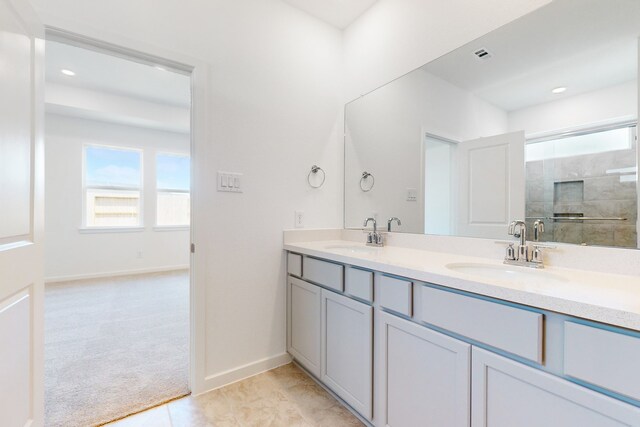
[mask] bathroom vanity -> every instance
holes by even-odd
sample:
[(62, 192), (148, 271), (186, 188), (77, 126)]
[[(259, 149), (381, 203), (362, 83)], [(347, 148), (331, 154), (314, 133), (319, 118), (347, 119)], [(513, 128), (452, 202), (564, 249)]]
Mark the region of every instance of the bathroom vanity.
[(287, 347), (294, 360), (372, 425), (396, 427), (433, 426), (513, 427), (534, 426), (640, 426), (640, 278), (557, 268), (538, 270), (502, 265), (502, 261), (390, 246), (375, 248), (353, 241), (315, 241), (302, 243), (284, 243), (287, 254)]

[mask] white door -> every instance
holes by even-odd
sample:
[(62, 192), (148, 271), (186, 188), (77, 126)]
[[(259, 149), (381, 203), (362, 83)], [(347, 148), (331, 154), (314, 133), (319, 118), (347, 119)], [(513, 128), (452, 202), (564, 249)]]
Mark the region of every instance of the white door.
[(607, 427), (640, 426), (640, 409), (546, 373), (486, 351), (473, 347), (472, 354), (472, 427)]
[(42, 133), (43, 101), (42, 97), (43, 81), (44, 45), (43, 30), (26, 0), (0, 0), (0, 424), (4, 427), (43, 426), (43, 299), (44, 295), (42, 242), (43, 212), (43, 148)]
[(457, 226), (456, 235), (473, 237), (496, 238), (506, 238), (509, 221), (517, 219), (524, 220), (525, 206), (525, 177), (524, 146), (525, 142), (524, 131), (510, 133), (466, 141), (458, 144), (456, 150), (457, 176)]
[(288, 276), (288, 351), (297, 361), (316, 377), (320, 378), (320, 360), (321, 352), (320, 347), (321, 341), (320, 337), (321, 329), (321, 288), (296, 278)]
[(327, 290), (322, 290), (322, 371), (321, 380), (354, 409), (364, 417), (368, 419), (372, 419), (373, 381), (372, 365), (373, 361), (373, 307)]
[(470, 369), (471, 345), (403, 319), (381, 312), (378, 324), (377, 336), (383, 348), (378, 351), (382, 360), (379, 373), (376, 377), (381, 383), (382, 390), (379, 394), (382, 410), (378, 415), (383, 421), (381, 425), (387, 427), (441, 426), (456, 427), (468, 427), (470, 422)]

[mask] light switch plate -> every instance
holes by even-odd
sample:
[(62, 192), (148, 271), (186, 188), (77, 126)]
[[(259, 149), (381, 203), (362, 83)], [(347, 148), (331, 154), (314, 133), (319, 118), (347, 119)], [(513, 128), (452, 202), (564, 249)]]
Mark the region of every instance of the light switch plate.
[(217, 174), (217, 191), (223, 192), (227, 192), (242, 193), (242, 173), (234, 173), (218, 171)]

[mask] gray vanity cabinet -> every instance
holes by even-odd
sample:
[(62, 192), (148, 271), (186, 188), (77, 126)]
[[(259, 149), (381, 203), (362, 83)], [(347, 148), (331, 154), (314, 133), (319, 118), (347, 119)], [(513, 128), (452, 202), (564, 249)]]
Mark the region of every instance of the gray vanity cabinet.
[(322, 353), (321, 362), (322, 366), (320, 379), (325, 384), (360, 414), (368, 419), (372, 418), (372, 397), (373, 375), (372, 369), (373, 355), (373, 308), (368, 305), (330, 291), (322, 289), (322, 338), (321, 343)]
[(287, 288), (288, 294), (288, 328), (287, 345), (289, 353), (303, 366), (316, 377), (320, 378), (321, 358), (321, 318), (322, 292), (321, 288), (299, 279), (289, 276)]
[(472, 427), (594, 427), (640, 426), (640, 409), (544, 372), (487, 351), (473, 347), (472, 354)]
[(471, 345), (395, 316), (381, 312), (376, 323), (376, 337), (379, 342), (376, 354), (380, 355), (381, 361), (377, 366), (376, 379), (380, 382), (377, 395), (381, 398), (377, 425), (388, 427), (440, 426), (455, 427), (468, 427), (470, 418), (470, 369)]

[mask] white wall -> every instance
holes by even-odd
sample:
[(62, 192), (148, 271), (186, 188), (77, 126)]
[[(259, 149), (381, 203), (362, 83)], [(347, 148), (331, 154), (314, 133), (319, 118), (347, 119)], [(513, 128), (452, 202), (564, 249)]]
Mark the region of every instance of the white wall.
[(346, 87), (345, 95), (347, 100), (351, 100), (433, 60), (493, 30), (550, 2), (551, 0), (379, 0), (375, 5), (346, 29), (344, 36), (344, 44)]
[[(115, 273), (156, 271), (187, 267), (189, 263), (189, 230), (157, 231), (153, 229), (155, 222), (155, 156), (157, 152), (189, 153), (189, 138), (188, 134), (152, 130), (51, 114), (46, 114), (45, 147), (46, 180), (45, 221), (45, 278), (50, 281), (109, 275)], [(81, 233), (83, 208), (82, 169), (84, 144), (96, 144), (139, 148), (143, 149), (143, 171), (144, 175), (143, 210), (144, 231), (97, 233)], [(142, 257), (138, 258), (139, 251)]]
[[(360, 228), (365, 218), (376, 214), (381, 227), (386, 226), (386, 220), (390, 217), (399, 217), (403, 223), (401, 227), (393, 226), (399, 231), (423, 233), (424, 229), (423, 143), (426, 132), (459, 142), (507, 132), (507, 113), (473, 95), (423, 70), (419, 69), (402, 77), (375, 91), (348, 104), (346, 111), (346, 147), (345, 223), (348, 228)], [(375, 176), (375, 187), (369, 192), (362, 192), (359, 186), (360, 174), (366, 170)], [(407, 192), (410, 188), (418, 190), (418, 200), (407, 201)]]
[[(208, 109), (210, 116), (208, 145), (196, 147), (201, 180), (194, 183), (206, 206), (205, 222), (196, 225), (198, 253), (206, 252), (206, 261), (195, 274), (204, 276), (206, 283), (206, 347), (197, 355), (205, 359), (206, 371), (195, 387), (212, 387), (282, 360), (285, 352), (285, 275), (281, 230), (293, 227), (294, 210), (305, 211), (305, 227), (342, 227), (342, 45), (341, 32), (278, 0), (110, 1), (32, 0), (45, 23), (117, 44), (152, 47), (157, 51), (167, 51), (193, 57), (210, 64)], [(243, 194), (216, 192), (215, 175), (217, 170), (243, 173)], [(312, 164), (320, 165), (328, 173), (324, 186), (316, 191), (309, 188), (306, 179)]]
[(605, 123), (620, 120), (637, 119), (637, 92), (638, 88), (636, 80), (603, 89), (574, 96), (563, 97), (558, 100), (510, 112), (508, 118), (510, 131), (524, 130), (527, 135), (563, 130), (599, 123)]

